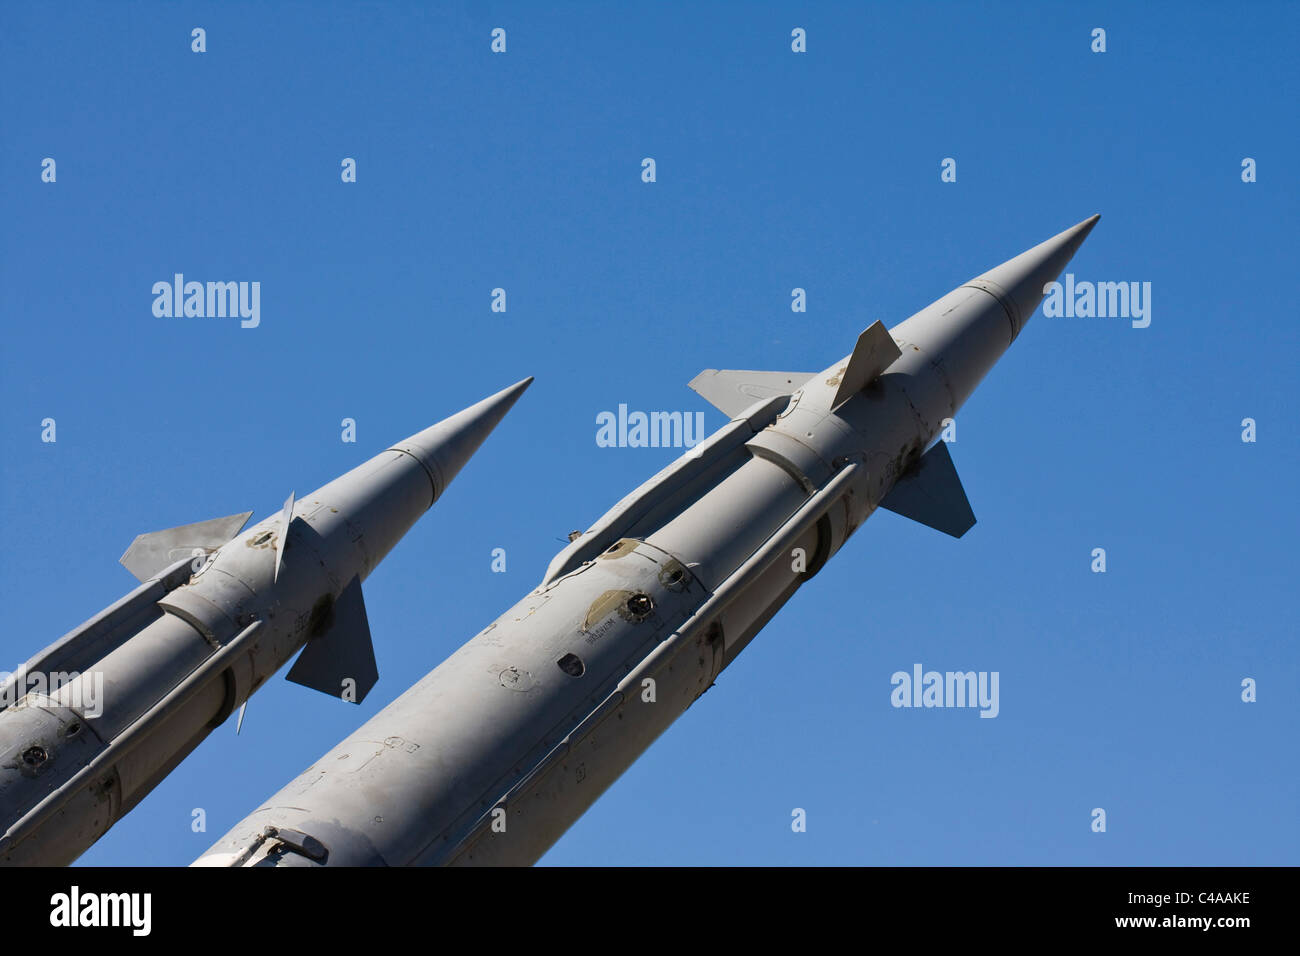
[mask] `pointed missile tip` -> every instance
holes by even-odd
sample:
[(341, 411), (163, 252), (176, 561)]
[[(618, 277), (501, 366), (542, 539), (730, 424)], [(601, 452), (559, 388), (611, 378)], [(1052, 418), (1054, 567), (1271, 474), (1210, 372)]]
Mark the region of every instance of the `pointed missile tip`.
[(534, 380), (529, 376), (391, 447), (412, 454), (425, 464), (434, 486), (433, 501), (437, 499)]
[(534, 381), (534, 376), (529, 376), (524, 379), (506, 388), (502, 394), (516, 397), (522, 394)]
[(486, 419), (491, 419), (489, 430), (494, 427), (532, 383), (535, 379), (530, 376), (503, 389), (497, 393), (483, 400), (475, 406), (470, 407), (479, 410), (479, 415)]
[(1088, 237), (1100, 218), (1100, 214), (1095, 214), (1068, 229), (1057, 238), (1062, 239), (1062, 245), (1068, 249), (1071, 257)]

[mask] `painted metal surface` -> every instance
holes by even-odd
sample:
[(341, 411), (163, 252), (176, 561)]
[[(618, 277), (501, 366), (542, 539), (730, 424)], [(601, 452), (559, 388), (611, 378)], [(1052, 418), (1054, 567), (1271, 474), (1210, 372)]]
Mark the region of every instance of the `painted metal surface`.
[[(975, 520), (945, 448), (925, 452), (1010, 344), (1096, 222), (1094, 216), (964, 285), (887, 331), (875, 325), (861, 335), (853, 352), (815, 375), (708, 370), (695, 380), (734, 420), (626, 497), (555, 557), (541, 585), (214, 844), (195, 865), (513, 865), (533, 863), (713, 681), (781, 607), (877, 508), (885, 504), (950, 534), (961, 535)], [(311, 854), (300, 850), (303, 834), (314, 840)], [(738, 411), (737, 396), (757, 399)]]
[(26, 674), (60, 672), (73, 678), (42, 693), (26, 692), (0, 714), (0, 864), (58, 865), (74, 861), (304, 645), (289, 679), (358, 703), (378, 679), (360, 583), (439, 496), (527, 387), (529, 378), (411, 437), (302, 498), (291, 495), (280, 512), (237, 535), (247, 514), (139, 536), (122, 560), (138, 576), (181, 551), (184, 556), (147, 579), (140, 588), (27, 662)]

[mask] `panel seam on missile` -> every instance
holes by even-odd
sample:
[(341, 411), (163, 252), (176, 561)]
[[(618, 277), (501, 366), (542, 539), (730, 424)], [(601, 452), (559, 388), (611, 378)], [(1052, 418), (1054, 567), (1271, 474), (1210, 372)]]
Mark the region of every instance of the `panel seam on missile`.
[[(1011, 333), (1010, 342), (1013, 343), (1018, 336), (1020, 329), (1018, 310), (1001, 295), (987, 286), (996, 286), (989, 280), (975, 279), (962, 286), (962, 288), (971, 288), (988, 294), (1000, 305), (1007, 316), (1011, 327)], [(986, 284), (975, 284), (982, 282)]]

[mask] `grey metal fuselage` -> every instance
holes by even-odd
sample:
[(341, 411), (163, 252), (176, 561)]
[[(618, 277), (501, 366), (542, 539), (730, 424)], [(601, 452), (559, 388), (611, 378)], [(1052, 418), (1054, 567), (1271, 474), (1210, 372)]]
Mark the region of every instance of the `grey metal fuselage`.
[(705, 690), (797, 589), (827, 561), (912, 468), (1019, 333), (1043, 293), (1090, 230), (1094, 218), (969, 282), (889, 330), (900, 355), (864, 388), (833, 408), (851, 364), (849, 356), (810, 377), (790, 394), (761, 400), (629, 495), (554, 558), (542, 584), (213, 845), (196, 865), (368, 865), (529, 864), (537, 860), (622, 772)]
[[(527, 384), (523, 383), (401, 442), (219, 546), (194, 558), (188, 551), (121, 600), (30, 660), (19, 674), (72, 673), (76, 678), (47, 693), (27, 693), (0, 711), (0, 824), (7, 828), (0, 840), (0, 864), (60, 865), (73, 862), (305, 644), (334, 627), (339, 597), (352, 588), (356, 596), (348, 626), (358, 623), (361, 633), (341, 635), (340, 642), (363, 642), (360, 656), (374, 666), (358, 586), (429, 507)], [(345, 681), (366, 676), (346, 673), (321, 690), (355, 701)]]

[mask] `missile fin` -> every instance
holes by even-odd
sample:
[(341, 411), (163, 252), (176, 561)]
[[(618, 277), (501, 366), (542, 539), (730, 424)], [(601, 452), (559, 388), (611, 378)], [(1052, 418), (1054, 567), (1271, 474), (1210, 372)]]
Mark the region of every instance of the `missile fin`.
[(976, 520), (945, 442), (939, 441), (918, 462), (914, 470), (899, 479), (880, 503), (880, 507), (919, 522), (958, 539), (975, 524)]
[(689, 383), (689, 387), (729, 417), (733, 419), (758, 401), (780, 395), (790, 395), (816, 373), (742, 370), (727, 370), (705, 369)]
[(846, 367), (841, 373), (839, 385), (831, 405), (832, 410), (837, 409), (873, 381), (896, 360), (901, 356), (901, 350), (881, 321), (877, 320), (860, 334)]
[(251, 515), (252, 511), (138, 535), (118, 561), (139, 580), (145, 582), (158, 573), (197, 551), (209, 553), (219, 548), (238, 534)]
[(359, 577), (354, 576), (335, 601), (322, 631), (310, 639), (286, 676), (289, 681), (359, 704), (378, 680), (378, 672)]
[(292, 491), (282, 510), (279, 540), (275, 552), (275, 563), (273, 573), (273, 582), (278, 581), (278, 575), (283, 563), (284, 553), (286, 549), (289, 531), (293, 521), (293, 513), (296, 495)]

